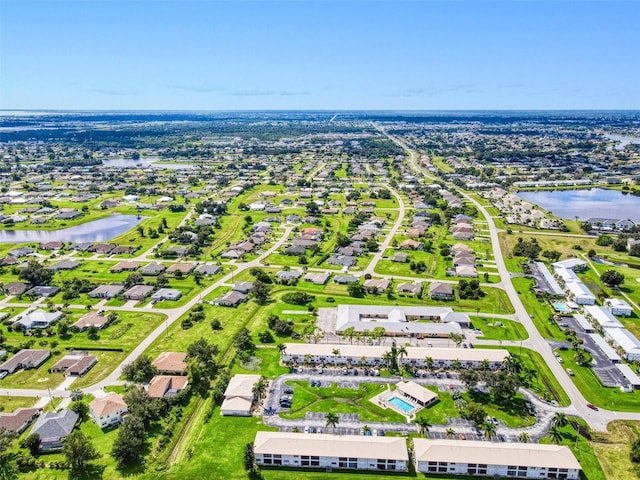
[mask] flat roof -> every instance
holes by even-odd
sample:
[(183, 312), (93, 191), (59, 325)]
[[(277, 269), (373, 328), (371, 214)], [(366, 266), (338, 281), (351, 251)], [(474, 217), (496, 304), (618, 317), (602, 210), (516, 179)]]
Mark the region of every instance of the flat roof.
[[(501, 362), (509, 356), (509, 352), (504, 349), (489, 349), (475, 348), (471, 349), (455, 348), (420, 347), (406, 347), (407, 355), (403, 356), (407, 360), (413, 359), (423, 361), (427, 357), (431, 357), (434, 361), (441, 360), (480, 361), (484, 360)], [(320, 344), (286, 343), (285, 355), (302, 356), (306, 355), (334, 357), (333, 350), (339, 350), (342, 357), (358, 357), (380, 358), (391, 349), (386, 346), (376, 346), (341, 344)]]
[(616, 368), (624, 375), (631, 385), (636, 386), (640, 386), (640, 377), (626, 364), (615, 364)]
[(540, 444), (502, 443), (475, 441), (447, 440), (435, 440), (414, 438), (414, 453), (417, 461), (434, 461), (467, 464), (471, 463), (478, 464), (527, 466), (531, 467), (552, 468), (581, 469), (580, 465), (570, 449), (566, 446)]
[(624, 328), (606, 328), (605, 331), (607, 336), (608, 336), (627, 353), (632, 353), (640, 354), (640, 342), (631, 332)]
[(621, 357), (618, 354), (606, 341), (603, 337), (596, 333), (589, 334), (590, 338), (594, 341), (607, 358), (612, 361), (620, 361)]
[(396, 437), (365, 437), (358, 435), (309, 434), (284, 432), (257, 432), (254, 444), (254, 453), (259, 454), (276, 454), (300, 456), (304, 455), (328, 457), (345, 457), (400, 460), (408, 462), (409, 458), (405, 439)]
[(623, 328), (622, 324), (610, 311), (603, 307), (597, 306), (585, 306), (584, 311), (593, 317), (593, 318), (600, 326), (604, 327)]

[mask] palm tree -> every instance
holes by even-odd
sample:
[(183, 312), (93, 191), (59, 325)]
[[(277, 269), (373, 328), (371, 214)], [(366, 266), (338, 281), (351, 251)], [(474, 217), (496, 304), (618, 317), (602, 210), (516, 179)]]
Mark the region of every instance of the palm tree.
[(362, 427), (362, 431), (366, 436), (366, 434), (371, 432), (371, 428), (367, 425), (365, 425)]
[(568, 425), (568, 420), (565, 414), (561, 412), (557, 412), (554, 416), (552, 421), (552, 425), (558, 428), (562, 428)]
[(485, 437), (486, 438), (490, 440), (494, 438), (496, 435), (496, 426), (494, 423), (490, 422), (484, 422), (481, 427), (484, 433)]
[(349, 339), (351, 344), (353, 344), (353, 339), (356, 335), (356, 332), (354, 327), (349, 327), (343, 331), (343, 336)]
[(287, 347), (286, 344), (282, 343), (278, 343), (277, 346), (278, 350), (281, 355), (284, 355), (286, 352)]
[(522, 368), (522, 360), (517, 356), (511, 354), (504, 360), (504, 365), (507, 371), (507, 372), (515, 374), (519, 373)]
[(83, 394), (82, 390), (78, 388), (75, 388), (71, 390), (71, 394), (70, 394), (72, 401), (78, 401), (82, 399), (84, 394)]
[(402, 346), (398, 348), (397, 347), (396, 354), (398, 358), (398, 367), (400, 367), (401, 362), (402, 364), (402, 359), (407, 356), (407, 351), (405, 347), (403, 346)]
[(454, 429), (450, 427), (450, 428), (447, 429), (446, 432), (445, 431), (447, 437), (451, 439), (454, 438), (456, 433)]
[(585, 351), (581, 348), (577, 348), (574, 357), (577, 364), (582, 366), (586, 363), (587, 357)]
[(388, 351), (383, 354), (381, 358), (383, 362), (384, 361), (388, 368), (391, 368), (393, 364), (394, 356), (392, 352)]
[(330, 412), (326, 414), (325, 418), (326, 424), (326, 428), (331, 427), (335, 429), (338, 424), (339, 424), (340, 420), (337, 414), (333, 413), (334, 412)]
[(266, 391), (267, 385), (266, 381), (262, 379), (265, 377), (263, 377), (256, 383), (254, 385), (252, 389), (252, 392), (255, 398), (258, 400), (262, 399)]
[(548, 432), (551, 437), (552, 442), (556, 444), (560, 443), (562, 439), (562, 434), (560, 430), (557, 426), (556, 427), (555, 425), (550, 428)]
[(456, 359), (452, 362), (451, 367), (454, 371), (459, 371), (462, 367), (462, 365), (458, 358)]
[(416, 420), (416, 425), (418, 426), (419, 434), (427, 436), (430, 428), (432, 426), (426, 418), (422, 417)]
[(434, 367), (434, 362), (433, 358), (428, 356), (428, 357), (425, 358), (425, 366), (428, 371), (432, 371)]
[(337, 360), (339, 356), (340, 358), (340, 349), (336, 349), (338, 348), (332, 350), (332, 354), (334, 355), (334, 365), (337, 365)]
[(521, 432), (519, 435), (519, 441), (522, 443), (528, 443), (529, 441), (529, 434), (526, 432)]

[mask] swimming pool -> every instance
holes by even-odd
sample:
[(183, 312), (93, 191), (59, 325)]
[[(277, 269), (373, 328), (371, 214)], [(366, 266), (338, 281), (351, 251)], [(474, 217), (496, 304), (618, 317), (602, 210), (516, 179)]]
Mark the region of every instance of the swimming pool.
[(569, 309), (564, 303), (554, 303), (553, 305), (556, 311), (562, 312), (566, 312), (570, 310)]
[(390, 403), (396, 407), (407, 413), (415, 409), (416, 407), (400, 398), (395, 396), (392, 397), (388, 399), (389, 404)]

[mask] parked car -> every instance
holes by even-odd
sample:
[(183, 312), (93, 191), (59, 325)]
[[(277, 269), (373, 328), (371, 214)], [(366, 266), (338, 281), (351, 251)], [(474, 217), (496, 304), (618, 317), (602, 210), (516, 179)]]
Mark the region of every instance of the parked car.
[(566, 371), (568, 375), (573, 376), (574, 376), (574, 373), (572, 369), (570, 368), (566, 368)]
[(466, 440), (466, 438), (465, 434), (461, 433), (459, 435), (460, 440)]
[(590, 403), (587, 403), (586, 406), (591, 409), (597, 411), (600, 409), (594, 405)]

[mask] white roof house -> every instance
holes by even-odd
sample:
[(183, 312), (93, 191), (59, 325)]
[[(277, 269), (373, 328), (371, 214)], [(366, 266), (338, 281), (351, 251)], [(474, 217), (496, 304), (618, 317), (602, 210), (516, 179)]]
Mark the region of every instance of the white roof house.
[(297, 467), (374, 470), (407, 471), (409, 458), (405, 439), (397, 437), (375, 436), (368, 437), (348, 435), (312, 434), (281, 432), (257, 432), (254, 444), (254, 452), (257, 465), (265, 465)]
[(633, 361), (640, 360), (640, 342), (631, 332), (624, 328), (605, 328), (605, 336), (624, 352), (625, 358), (629, 361)]
[[(333, 344), (313, 344), (287, 343), (281, 357), (283, 362), (301, 362), (307, 354), (317, 363), (337, 363), (341, 364), (358, 363), (363, 357), (368, 365), (379, 363), (384, 355), (389, 351), (390, 347), (385, 346), (367, 345)], [(487, 360), (491, 366), (500, 366), (509, 355), (509, 351), (502, 349), (485, 349), (479, 348), (469, 349), (422, 347), (406, 347), (407, 354), (401, 359), (404, 365), (424, 366), (426, 357), (430, 357), (436, 366), (450, 364), (457, 360), (464, 364), (469, 363), (473, 365)]]
[(577, 276), (573, 270), (562, 268), (555, 268), (554, 271), (557, 276), (564, 282), (581, 282), (580, 278)]
[(630, 317), (633, 313), (633, 309), (626, 300), (617, 298), (609, 298), (604, 300), (604, 305), (613, 315)]
[(573, 299), (577, 304), (582, 305), (594, 305), (596, 300), (595, 296), (591, 292), (584, 283), (580, 282), (567, 282), (566, 287), (569, 292), (573, 297)]
[(614, 363), (618, 363), (621, 362), (621, 358), (615, 350), (615, 349), (610, 346), (602, 336), (596, 333), (589, 334), (590, 338), (594, 341), (600, 350), (606, 355), (608, 359)]
[[(372, 332), (375, 327), (383, 327), (387, 335), (415, 335), (420, 337), (429, 336), (447, 336), (451, 333), (462, 334), (461, 324), (469, 325), (469, 317), (463, 314), (448, 316), (454, 312), (450, 307), (416, 307), (394, 306), (358, 305), (339, 305), (336, 310), (336, 332), (342, 332), (351, 327), (360, 332), (367, 330)], [(420, 320), (429, 320), (432, 322), (417, 322)]]
[(478, 441), (436, 440), (417, 438), (414, 441), (414, 453), (417, 470), (424, 473), (441, 473), (471, 475), (494, 477), (549, 478), (551, 473), (564, 473), (567, 479), (579, 479), (581, 466), (571, 451), (567, 446), (523, 443), (499, 443)]
[(581, 270), (587, 268), (587, 261), (576, 258), (570, 258), (565, 260), (564, 260), (553, 263), (552, 266), (555, 268), (562, 268), (576, 271), (577, 270)]
[(609, 310), (603, 307), (597, 306), (585, 306), (584, 309), (585, 313), (589, 316), (602, 328), (624, 328), (621, 322), (614, 317)]
[(33, 328), (46, 328), (53, 322), (62, 317), (62, 312), (57, 311), (55, 312), (47, 312), (41, 309), (37, 309), (29, 313), (23, 315), (16, 323), (26, 330)]
[(236, 374), (230, 381), (224, 393), (224, 400), (221, 406), (221, 415), (230, 416), (250, 416), (254, 398), (253, 387), (260, 379), (260, 375), (246, 374)]
[(616, 367), (625, 377), (628, 380), (629, 384), (636, 388), (640, 386), (640, 377), (633, 370), (629, 365), (625, 364), (616, 364)]
[(438, 395), (434, 392), (412, 381), (400, 382), (396, 384), (396, 391), (397, 391), (410, 398), (423, 406), (429, 405), (438, 399)]
[(580, 314), (574, 314), (574, 318), (578, 324), (585, 332), (590, 333), (594, 332), (594, 328), (586, 318), (584, 315)]

